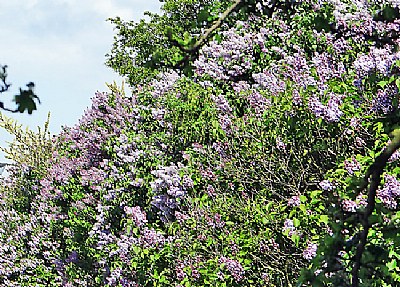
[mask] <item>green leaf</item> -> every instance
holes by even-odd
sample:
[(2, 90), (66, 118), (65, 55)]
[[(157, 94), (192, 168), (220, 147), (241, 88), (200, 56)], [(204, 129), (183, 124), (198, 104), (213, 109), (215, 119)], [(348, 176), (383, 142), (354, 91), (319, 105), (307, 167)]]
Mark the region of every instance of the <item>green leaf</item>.
[(206, 22), (210, 16), (210, 14), (208, 10), (209, 9), (204, 9), (200, 11), (197, 17), (197, 21), (201, 23), (204, 22)]
[(389, 271), (393, 271), (392, 270), (396, 269), (397, 265), (397, 261), (396, 259), (392, 259), (390, 262), (386, 263), (387, 268), (388, 266)]
[(321, 215), (320, 217), (320, 221), (326, 224), (328, 224), (329, 220), (329, 217), (326, 215)]

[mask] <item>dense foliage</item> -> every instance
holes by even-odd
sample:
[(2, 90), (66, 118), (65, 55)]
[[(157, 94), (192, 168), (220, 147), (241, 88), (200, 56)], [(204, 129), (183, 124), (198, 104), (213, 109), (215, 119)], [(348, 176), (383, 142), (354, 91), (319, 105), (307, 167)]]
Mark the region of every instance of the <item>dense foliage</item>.
[(397, 286), (399, 282), (399, 202), (398, 130), (391, 142), (390, 133), (398, 127), (400, 74), (399, 34), (400, 30), (399, 5), (397, 1), (229, 1), (182, 0), (165, 2), (162, 15), (151, 14), (148, 22), (132, 23), (116, 18), (117, 38), (108, 60), (109, 65), (128, 79), (135, 92), (132, 97), (126, 97), (122, 89), (111, 85), (109, 93), (96, 93), (92, 104), (76, 126), (64, 129), (52, 142), (44, 141), (36, 147), (44, 151), (40, 161), (24, 158), (8, 169), (10, 176), (2, 180), (0, 214), (0, 285), (9, 286), (295, 286)]

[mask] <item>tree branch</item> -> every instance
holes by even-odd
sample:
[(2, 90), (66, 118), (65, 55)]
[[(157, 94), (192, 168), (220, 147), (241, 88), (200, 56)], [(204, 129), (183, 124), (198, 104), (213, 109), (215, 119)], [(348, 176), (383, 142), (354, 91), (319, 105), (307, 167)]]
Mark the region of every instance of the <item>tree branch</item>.
[(356, 253), (354, 257), (354, 263), (352, 271), (352, 287), (359, 287), (359, 272), (361, 265), (362, 256), (366, 246), (367, 242), (368, 233), (371, 226), (369, 219), (373, 212), (375, 208), (376, 201), (376, 193), (380, 183), (381, 176), (383, 173), (384, 168), (389, 159), (392, 155), (400, 146), (400, 129), (396, 129), (391, 133), (394, 137), (390, 144), (386, 148), (375, 160), (373, 164), (369, 168), (365, 176), (362, 184), (359, 188), (359, 192), (360, 191), (368, 187), (367, 207), (361, 215), (361, 223), (363, 227), (360, 236), (360, 241), (357, 246)]

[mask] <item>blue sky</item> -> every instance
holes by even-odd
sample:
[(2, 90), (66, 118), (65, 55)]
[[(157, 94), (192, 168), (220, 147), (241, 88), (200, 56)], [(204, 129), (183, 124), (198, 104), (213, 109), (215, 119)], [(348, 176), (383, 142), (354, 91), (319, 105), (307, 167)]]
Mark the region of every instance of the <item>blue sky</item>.
[[(130, 20), (138, 20), (143, 18), (143, 11), (159, 12), (161, 3), (157, 0), (0, 0), (0, 65), (8, 64), (8, 82), (12, 83), (11, 91), (1, 94), (1, 100), (13, 108), (12, 99), (19, 89), (31, 81), (35, 83), (35, 92), (41, 98), (42, 103), (32, 115), (4, 113), (5, 115), (15, 119), (20, 123), (34, 130), (43, 125), (47, 117), (47, 113), (51, 111), (50, 128), (51, 133), (58, 133), (63, 125), (70, 126), (74, 125), (90, 104), (90, 99), (96, 91), (107, 91), (106, 82), (111, 83), (115, 80), (119, 85), (123, 80), (110, 69), (104, 65), (106, 53), (110, 51), (114, 37), (113, 26), (105, 20), (110, 17), (119, 16), (123, 19)], [(0, 147), (12, 139), (4, 130), (0, 129)], [(0, 153), (0, 162), (4, 161), (4, 155)]]

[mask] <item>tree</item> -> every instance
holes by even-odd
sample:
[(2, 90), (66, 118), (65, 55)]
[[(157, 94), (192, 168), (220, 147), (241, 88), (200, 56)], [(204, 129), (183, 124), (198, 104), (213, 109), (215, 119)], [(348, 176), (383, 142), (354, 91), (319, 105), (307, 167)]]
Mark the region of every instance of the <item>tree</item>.
[[(26, 110), (30, 114), (37, 109), (36, 104), (36, 100), (40, 103), (38, 96), (34, 94), (33, 88), (35, 86), (33, 82), (30, 82), (26, 85), (28, 89), (24, 89), (20, 88), (19, 94), (14, 96), (14, 102), (16, 103), (17, 107), (14, 109), (7, 108), (1, 100), (0, 103), (0, 109), (14, 113), (17, 112), (24, 113)], [(6, 81), (7, 75), (7, 70), (6, 72), (7, 67), (6, 65), (2, 66), (0, 64), (0, 94), (8, 91), (11, 85)]]
[(397, 286), (400, 245), (398, 233), (400, 189), (397, 147), (399, 143), (398, 130), (391, 134), (398, 126), (399, 57), (396, 36), (400, 28), (396, 1), (220, 1), (173, 0), (164, 2), (162, 15), (150, 14), (149, 22), (132, 23), (114, 19), (118, 34), (107, 64), (128, 78), (135, 91), (132, 97), (125, 96), (123, 90), (113, 85), (108, 93), (97, 93), (77, 126), (63, 129), (40, 159), (29, 153), (27, 158), (33, 165), (16, 167), (14, 176), (7, 182), (4, 200), (0, 201), (0, 226), (0, 244), (6, 251), (0, 257), (6, 263), (0, 276), (0, 284), (26, 286), (38, 285), (73, 286), (245, 286)]

